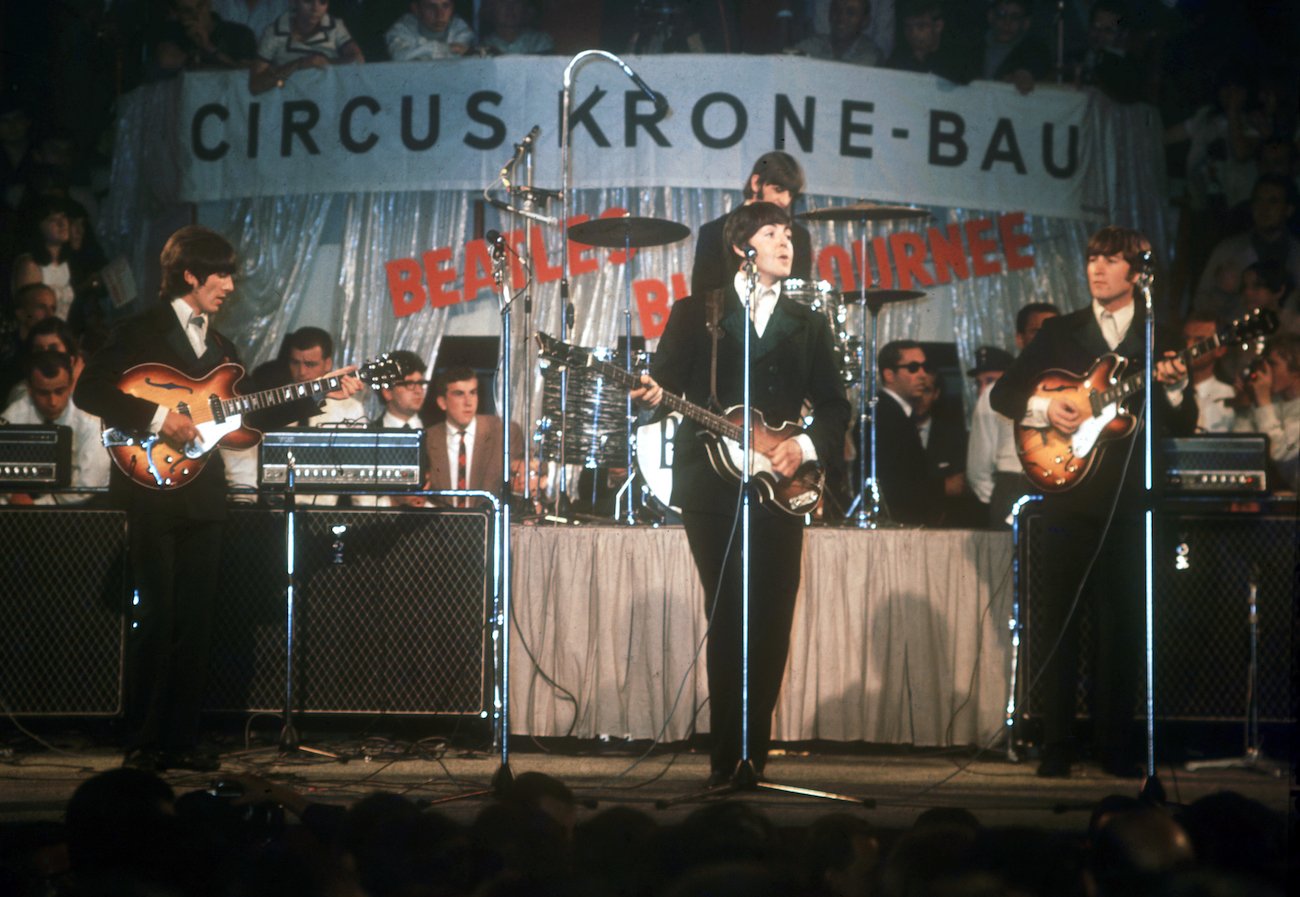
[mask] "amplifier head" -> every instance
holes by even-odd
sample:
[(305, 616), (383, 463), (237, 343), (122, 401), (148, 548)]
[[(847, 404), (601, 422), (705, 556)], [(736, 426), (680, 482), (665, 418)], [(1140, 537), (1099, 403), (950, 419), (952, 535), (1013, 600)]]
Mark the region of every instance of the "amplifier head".
[(36, 485), (51, 487), (67, 487), (71, 481), (71, 452), (72, 432), (70, 427), (55, 425), (23, 425), (10, 424), (0, 427), (0, 488), (20, 489)]
[(1224, 433), (1162, 439), (1160, 443), (1160, 460), (1165, 471), (1164, 482), (1166, 494), (1188, 494), (1192, 493), (1261, 495), (1267, 493), (1268, 442), (1262, 434), (1228, 434)]
[(262, 488), (269, 490), (284, 490), (287, 486), (289, 467), (293, 466), (295, 491), (327, 492), (378, 490), (419, 490), (423, 485), (424, 431), (404, 429), (360, 430), (306, 428), (264, 433), (259, 464)]

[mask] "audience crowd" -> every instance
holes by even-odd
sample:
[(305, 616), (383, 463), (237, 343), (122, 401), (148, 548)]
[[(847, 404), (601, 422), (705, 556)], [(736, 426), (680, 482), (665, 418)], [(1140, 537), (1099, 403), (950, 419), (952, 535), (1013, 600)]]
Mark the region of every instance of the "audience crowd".
[[(935, 74), (960, 86), (975, 81), (1004, 81), (1021, 94), (1043, 89), (1090, 90), (1117, 103), (1150, 103), (1163, 121), (1166, 171), (1168, 232), (1177, 236), (1155, 290), (1169, 317), (1219, 328), (1253, 308), (1267, 309), (1280, 318), (1280, 341), (1226, 354), (1198, 375), (1219, 381), (1204, 394), (1224, 406), (1203, 419), (1207, 430), (1268, 431), (1276, 485), (1295, 489), (1300, 461), (1300, 371), (1286, 334), (1300, 332), (1300, 203), (1297, 199), (1300, 74), (1292, 49), (1300, 43), (1300, 5), (1220, 0), (908, 0), (440, 0), (65, 0), (59, 3), (6, 4), (0, 72), (0, 382), (5, 408), (30, 401), (35, 354), (52, 348), (66, 352), (73, 386), (86, 357), (101, 344), (109, 325), (135, 308), (132, 275), (123, 260), (107, 258), (96, 237), (97, 205), (107, 192), (114, 98), (139, 85), (195, 70), (244, 70), (252, 93), (277, 89), (306, 68), (386, 62), (453, 64), (460, 57), (571, 52), (596, 46), (622, 53), (776, 53)], [(947, 509), (924, 516), (931, 525), (960, 525), (992, 515), (981, 495), (992, 472), (976, 471), (976, 489), (966, 482), (963, 441), (971, 422), (957, 396), (944, 397), (918, 382), (922, 443), (927, 451)], [(945, 436), (929, 445), (930, 405)], [(991, 349), (1018, 349), (1011, 333)]]
[(588, 897), (909, 897), (991, 895), (1030, 897), (1281, 897), (1294, 870), (1281, 815), (1233, 791), (1211, 794), (1186, 805), (1157, 805), (1119, 794), (1101, 799), (1077, 832), (1029, 825), (988, 827), (967, 810), (949, 807), (923, 811), (904, 831), (877, 827), (865, 812), (829, 811), (806, 826), (780, 827), (756, 804), (727, 800), (704, 802), (673, 824), (632, 806), (614, 805), (580, 817), (575, 796), (565, 784), (543, 773), (524, 772), (482, 805), (468, 825), (398, 794), (377, 792), (346, 806), (311, 802), (292, 789), (255, 776), (234, 774), (206, 789), (177, 795), (166, 781), (149, 772), (120, 767), (83, 781), (68, 802), (61, 822), (15, 823), (0, 828), (0, 891), (22, 897), (321, 895), (325, 897), (411, 897), (584, 895)]

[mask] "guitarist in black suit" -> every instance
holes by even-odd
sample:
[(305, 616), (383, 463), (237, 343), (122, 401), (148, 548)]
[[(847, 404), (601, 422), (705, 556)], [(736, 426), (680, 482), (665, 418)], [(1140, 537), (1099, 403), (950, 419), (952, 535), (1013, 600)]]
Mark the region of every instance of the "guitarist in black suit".
[[(1078, 680), (1078, 619), (1083, 612), (1093, 615), (1094, 656), (1091, 685), (1094, 757), (1106, 773), (1122, 776), (1141, 775), (1132, 735), (1144, 631), (1143, 451), (1139, 425), (1129, 436), (1098, 445), (1092, 470), (1071, 489), (1044, 496), (1041, 552), (1045, 577), (1033, 609), (1039, 620), (1035, 627), (1056, 649), (1043, 672), (1044, 749), (1038, 775), (1048, 777), (1067, 777), (1076, 758), (1071, 728)], [(1144, 311), (1135, 301), (1135, 284), (1148, 240), (1137, 231), (1108, 225), (1092, 236), (1087, 247), (1087, 278), (1092, 301), (1088, 307), (1045, 321), (1039, 333), (991, 390), (990, 399), (994, 410), (1026, 426), (1051, 428), (1072, 434), (1091, 417), (1091, 410), (1072, 396), (1035, 393), (1040, 378), (1052, 368), (1082, 375), (1103, 355), (1112, 352), (1129, 359), (1128, 373), (1140, 372), (1144, 363)], [(1176, 329), (1155, 327), (1158, 387), (1153, 392), (1158, 428), (1172, 436), (1193, 432), (1197, 416), (1194, 394), (1183, 362), (1170, 357), (1183, 346)], [(1129, 404), (1141, 416), (1141, 392)]]
[[(788, 212), (803, 190), (805, 183), (804, 173), (797, 160), (787, 152), (774, 151), (763, 154), (755, 163), (743, 188), (744, 204), (761, 201), (775, 204)], [(737, 271), (732, 248), (724, 239), (724, 227), (728, 216), (724, 215), (701, 225), (695, 249), (691, 279), (691, 294), (700, 295), (708, 290), (726, 288)], [(812, 271), (811, 237), (809, 231), (799, 223), (791, 223), (791, 234), (793, 256), (790, 270), (785, 276), (810, 280)]]
[[(199, 746), (199, 715), (204, 685), (226, 507), (226, 483), (220, 451), (216, 451), (192, 481), (173, 491), (145, 488), (114, 467), (109, 489), (116, 505), (128, 510), (129, 546), (140, 601), (133, 610), (127, 655), (127, 720), (132, 729), (124, 765), (155, 771), (170, 769), (212, 770), (219, 767), (217, 756)], [(93, 355), (77, 383), (74, 399), (79, 408), (101, 417), (107, 426), (137, 433), (156, 433), (178, 450), (199, 435), (189, 416), (124, 392), (119, 385), (125, 370), (147, 362), (168, 365), (195, 379), (203, 379), (222, 363), (239, 361), (235, 345), (215, 329), (211, 320), (232, 290), (236, 257), (232, 245), (214, 231), (189, 225), (172, 234), (161, 252), (161, 304), (116, 327), (106, 345)], [(277, 414), (286, 423), (305, 413), (301, 403), (288, 403)], [(355, 377), (345, 377), (342, 391), (355, 392), (361, 385)], [(264, 419), (252, 425), (278, 423)]]
[[(776, 444), (766, 453), (778, 475), (789, 477), (803, 464), (841, 452), (850, 409), (835, 362), (832, 334), (825, 318), (781, 294), (781, 281), (789, 274), (793, 252), (787, 211), (772, 203), (758, 202), (739, 207), (727, 220), (725, 238), (733, 253), (732, 275), (725, 288), (675, 302), (654, 358), (652, 373), (632, 395), (647, 405), (658, 406), (666, 389), (698, 405), (726, 408), (742, 403), (745, 327), (752, 327), (752, 402), (771, 426), (798, 420), (805, 399), (811, 404), (815, 422), (800, 434)], [(674, 444), (672, 503), (681, 508), (690, 547), (705, 593), (710, 624), (707, 652), (712, 747), (710, 786), (729, 781), (741, 757), (741, 551), (738, 483), (721, 477), (710, 464), (700, 428), (688, 417), (677, 431)], [(765, 761), (772, 718), (786, 663), (795, 598), (801, 575), (802, 520), (757, 504), (751, 514), (750, 579), (750, 757), (760, 774)], [(738, 272), (745, 251), (753, 249), (757, 279), (753, 324), (747, 321), (739, 292), (747, 290), (746, 275)], [(717, 320), (716, 341), (711, 334), (710, 320)]]

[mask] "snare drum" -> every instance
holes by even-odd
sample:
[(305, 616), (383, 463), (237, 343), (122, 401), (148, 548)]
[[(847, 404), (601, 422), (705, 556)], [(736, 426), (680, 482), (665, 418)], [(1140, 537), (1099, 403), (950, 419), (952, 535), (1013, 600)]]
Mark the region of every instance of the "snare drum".
[(841, 381), (846, 385), (852, 385), (858, 378), (860, 368), (857, 342), (848, 331), (849, 314), (847, 306), (842, 302), (838, 291), (827, 281), (806, 281), (795, 277), (782, 281), (782, 291), (791, 298), (825, 317), (830, 325), (835, 341), (835, 352), (841, 375)]
[(638, 427), (636, 433), (636, 468), (644, 484), (643, 493), (646, 499), (646, 504), (659, 513), (670, 511), (680, 514), (680, 509), (671, 505), (673, 450), (673, 440), (683, 417), (679, 412), (671, 412), (658, 421)]

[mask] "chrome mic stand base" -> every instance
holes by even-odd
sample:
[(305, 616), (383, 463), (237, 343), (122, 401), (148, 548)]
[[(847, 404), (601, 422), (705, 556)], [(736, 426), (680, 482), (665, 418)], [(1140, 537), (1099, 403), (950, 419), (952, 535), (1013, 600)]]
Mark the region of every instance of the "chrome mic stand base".
[(788, 794), (815, 799), (849, 803), (866, 808), (873, 808), (877, 805), (874, 799), (866, 798), (766, 781), (758, 773), (751, 760), (746, 759), (741, 761), (727, 783), (676, 798), (655, 801), (656, 808), (663, 809), (684, 803), (707, 799), (721, 798), (741, 793), (767, 792)]

